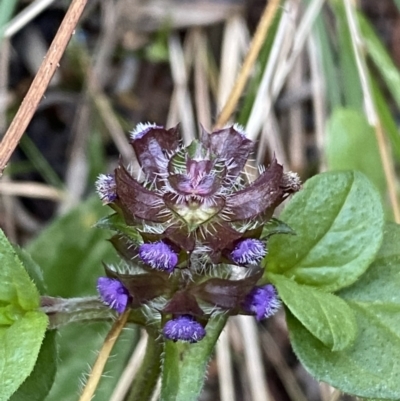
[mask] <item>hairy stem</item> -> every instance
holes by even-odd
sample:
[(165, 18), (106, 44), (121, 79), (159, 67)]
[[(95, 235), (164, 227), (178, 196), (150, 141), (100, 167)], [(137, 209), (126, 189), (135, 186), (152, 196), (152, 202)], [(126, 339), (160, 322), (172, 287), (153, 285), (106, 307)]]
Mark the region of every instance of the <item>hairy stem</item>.
[[(115, 314), (109, 307), (105, 305), (96, 297), (69, 298), (69, 299), (44, 296), (41, 299), (41, 310), (46, 313), (49, 319), (49, 329), (55, 329), (75, 322), (107, 320), (109, 321), (114, 320)], [(144, 325), (145, 323), (145, 319), (140, 309), (135, 309), (130, 312), (128, 319), (129, 322)]]
[(106, 338), (97, 358), (85, 387), (80, 397), (79, 401), (90, 401), (92, 398), (97, 387), (104, 369), (105, 365), (114, 346), (121, 332), (125, 325), (126, 325), (130, 310), (128, 308), (114, 323)]
[(145, 401), (150, 400), (154, 392), (161, 370), (161, 353), (162, 353), (164, 344), (162, 339), (156, 337), (151, 333), (149, 333), (145, 355), (140, 368), (133, 382), (131, 390), (127, 401)]

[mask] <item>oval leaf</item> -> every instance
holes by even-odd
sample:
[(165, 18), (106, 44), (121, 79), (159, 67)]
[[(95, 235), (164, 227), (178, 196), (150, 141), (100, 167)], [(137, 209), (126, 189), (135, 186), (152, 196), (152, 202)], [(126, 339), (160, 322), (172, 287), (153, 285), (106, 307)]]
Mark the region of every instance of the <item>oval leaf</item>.
[(313, 335), (333, 351), (343, 350), (353, 343), (356, 337), (357, 332), (357, 328), (353, 312), (342, 299), (332, 294), (327, 293), (313, 287), (301, 285), (285, 277), (272, 274), (268, 276), (277, 288), (280, 297), (291, 312), (308, 330)]
[(8, 401), (43, 401), (49, 393), (55, 378), (57, 363), (57, 358), (56, 331), (52, 330), (53, 331), (47, 331), (34, 368), (32, 372), (18, 389)]
[(44, 336), (48, 322), (47, 316), (43, 312), (31, 311), (26, 313), (23, 317), (15, 322), (8, 328), (1, 331), (0, 338), (0, 401), (6, 401), (18, 388), (31, 373), (35, 365)]
[(359, 330), (359, 334), (352, 347), (340, 352), (332, 352), (308, 332), (300, 322), (292, 315), (288, 313), (288, 323), (293, 347), (299, 359), (310, 373), (319, 380), (325, 381), (344, 392), (368, 398), (400, 399), (400, 388), (397, 381), (400, 376), (400, 315), (400, 254), (398, 245), (400, 241), (400, 226), (392, 224), (387, 226), (383, 245), (376, 260), (364, 275), (352, 286), (340, 293), (355, 313)]
[(0, 272), (0, 300), (8, 304), (18, 305), (26, 311), (32, 310), (38, 308), (39, 304), (39, 294), (35, 286), (15, 253), (13, 248), (2, 231), (0, 229), (0, 263), (1, 267)]
[(269, 272), (282, 274), (293, 279), (299, 283), (317, 287), (325, 291), (335, 291), (352, 284), (365, 272), (378, 250), (382, 240), (383, 212), (378, 193), (365, 176), (358, 172), (331, 172), (318, 175), (307, 181), (303, 190), (295, 195), (279, 217), (296, 232), (296, 236), (273, 236), (269, 242), (269, 253), (266, 260)]

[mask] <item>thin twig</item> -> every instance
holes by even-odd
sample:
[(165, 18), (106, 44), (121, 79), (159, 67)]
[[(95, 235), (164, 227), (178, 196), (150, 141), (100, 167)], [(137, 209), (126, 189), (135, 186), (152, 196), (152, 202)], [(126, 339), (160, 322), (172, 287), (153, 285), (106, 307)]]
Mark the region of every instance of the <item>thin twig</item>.
[(365, 112), (368, 119), (369, 123), (374, 129), (378, 144), (381, 159), (388, 188), (389, 196), (396, 223), (400, 223), (400, 213), (396, 190), (396, 179), (394, 170), (389, 153), (388, 146), (384, 134), (382, 125), (373, 98), (372, 89), (370, 85), (369, 74), (364, 55), (362, 51), (362, 39), (356, 17), (354, 8), (349, 0), (344, 0), (344, 3), (350, 31), (352, 43), (363, 93), (365, 108)]
[(79, 401), (90, 401), (92, 398), (96, 389), (103, 371), (112, 349), (115, 343), (126, 323), (131, 309), (127, 309), (114, 323), (107, 336), (96, 360), (88, 380), (80, 398)]
[(266, 36), (277, 12), (281, 1), (279, 0), (270, 0), (267, 5), (261, 18), (251, 44), (249, 51), (246, 56), (238, 77), (229, 97), (227, 102), (221, 112), (215, 125), (215, 128), (221, 128), (228, 122), (235, 109), (249, 77), (255, 62), (265, 41)]
[(13, 152), (25, 131), (34, 114), (34, 113), (48, 86), (53, 75), (58, 67), (59, 62), (72, 35), (88, 0), (73, 0), (48, 51), (46, 56), (37, 73), (29, 89), (0, 145), (0, 176), (1, 176)]

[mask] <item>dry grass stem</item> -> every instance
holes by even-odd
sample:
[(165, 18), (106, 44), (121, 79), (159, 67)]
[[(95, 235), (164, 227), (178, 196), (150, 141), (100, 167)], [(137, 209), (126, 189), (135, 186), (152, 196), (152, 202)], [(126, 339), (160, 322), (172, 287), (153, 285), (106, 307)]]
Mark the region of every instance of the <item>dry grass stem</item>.
[(216, 355), (218, 371), (219, 385), (219, 389), (220, 397), (221, 401), (235, 401), (235, 390), (233, 374), (231, 353), (227, 331), (231, 325), (228, 322), (221, 334), (216, 345)]
[(4, 35), (5, 38), (9, 38), (18, 32), (37, 16), (53, 3), (57, 0), (36, 0), (29, 5), (25, 8), (17, 15), (5, 26)]
[(146, 347), (148, 335), (143, 329), (140, 340), (136, 346), (134, 351), (127, 364), (114, 390), (110, 398), (110, 401), (123, 401), (125, 397), (129, 391), (133, 381), (134, 377), (138, 371), (145, 354)]
[(355, 10), (350, 0), (343, 0), (345, 7), (347, 20), (349, 25), (352, 43), (364, 97), (365, 111), (367, 117), (370, 124), (374, 129), (378, 144), (381, 159), (386, 179), (391, 205), (396, 223), (400, 224), (400, 212), (396, 190), (396, 179), (393, 165), (381, 122), (379, 118), (373, 98), (372, 91), (370, 84), (368, 72), (365, 59), (362, 48), (362, 39), (358, 24)]
[(281, 17), (270, 54), (262, 76), (252, 108), (246, 126), (246, 133), (251, 140), (256, 140), (260, 130), (266, 120), (268, 120), (268, 114), (272, 106), (271, 91), (272, 82), (276, 73), (280, 60), (286, 59), (291, 48), (295, 32), (293, 22), (296, 18), (299, 8), (297, 4), (289, 1), (284, 5), (285, 11)]
[(0, 182), (0, 194), (4, 195), (13, 196), (18, 196), (30, 198), (47, 199), (55, 201), (60, 201), (65, 196), (64, 192), (57, 189), (53, 187), (35, 182), (15, 182), (7, 181), (3, 178)]
[(9, 128), (0, 144), (0, 174), (1, 176), (12, 154), (33, 116), (37, 107), (47, 88), (53, 75), (58, 67), (58, 64), (73, 33), (86, 4), (87, 0), (73, 0), (48, 51), (46, 56), (35, 77)]
[[(301, 100), (292, 105), (288, 112), (289, 116), (289, 127), (290, 137), (289, 142), (290, 164), (290, 169), (299, 172), (303, 172), (306, 164), (305, 155), (305, 147), (304, 140), (305, 136), (303, 120), (303, 108)], [(287, 87), (289, 91), (295, 92), (301, 87), (304, 80), (304, 58), (302, 57), (303, 53), (301, 53), (294, 65), (292, 72), (289, 76)]]
[(131, 164), (133, 171), (139, 171), (139, 166), (132, 147), (130, 145), (127, 137), (113, 109), (109, 99), (103, 92), (94, 88), (88, 88), (93, 101), (98, 111), (98, 114), (102, 119), (115, 145), (122, 157), (124, 161)]
[[(193, 53), (192, 46), (185, 45), (185, 52), (183, 49), (179, 38), (175, 33), (169, 36), (169, 58), (172, 76), (174, 83), (174, 95), (173, 97), (176, 101), (179, 118), (178, 119), (181, 123), (181, 128), (184, 144), (187, 145), (195, 138), (195, 131), (196, 133), (194, 118), (193, 107), (187, 85), (188, 81), (189, 69), (193, 62)], [(187, 39), (187, 43), (194, 44), (194, 38), (192, 32)], [(185, 54), (190, 55), (187, 59), (188, 62), (185, 62)]]
[(220, 114), (215, 125), (215, 128), (221, 128), (228, 122), (235, 110), (239, 101), (254, 65), (256, 61), (263, 44), (264, 44), (266, 36), (280, 5), (280, 0), (270, 0), (268, 3), (260, 20), (255, 33), (249, 50), (244, 61), (238, 77), (225, 105)]
[(296, 378), (291, 367), (287, 363), (279, 347), (270, 333), (266, 330), (262, 330), (260, 340), (264, 352), (268, 359), (274, 367), (288, 394), (288, 395), (292, 401), (308, 401)]
[(194, 42), (196, 53), (194, 60), (194, 81), (195, 91), (194, 93), (196, 110), (197, 120), (199, 122), (207, 129), (211, 129), (211, 108), (207, 72), (208, 68), (207, 47), (207, 38), (204, 30), (198, 28), (193, 30)]
[(227, 103), (230, 93), (234, 85), (238, 72), (241, 61), (241, 50), (239, 46), (239, 37), (243, 37), (242, 30), (246, 29), (243, 25), (243, 17), (240, 15), (235, 15), (228, 19), (225, 25), (224, 30), (221, 53), (220, 70), (218, 84), (218, 88), (217, 109), (222, 111), (223, 105)]
[(243, 343), (245, 344), (244, 351), (246, 368), (247, 380), (248, 380), (252, 398), (252, 401), (267, 401), (272, 400), (271, 394), (269, 394), (263, 360), (262, 359), (262, 353), (260, 347), (260, 341), (257, 330), (257, 326), (253, 317), (249, 316), (239, 315), (236, 319), (239, 325), (243, 339)]
[(325, 96), (324, 78), (319, 56), (317, 52), (317, 48), (314, 36), (310, 35), (308, 39), (308, 52), (310, 64), (310, 68), (312, 91), (312, 100), (315, 119), (315, 134), (316, 144), (319, 155), (320, 171), (326, 171), (326, 163), (324, 157), (325, 134), (326, 116), (326, 112), (327, 108)]
[(106, 363), (114, 345), (126, 323), (131, 309), (127, 309), (122, 315), (120, 315), (111, 328), (105, 340), (93, 367), (87, 382), (83, 391), (78, 401), (90, 401), (92, 398), (98, 385)]

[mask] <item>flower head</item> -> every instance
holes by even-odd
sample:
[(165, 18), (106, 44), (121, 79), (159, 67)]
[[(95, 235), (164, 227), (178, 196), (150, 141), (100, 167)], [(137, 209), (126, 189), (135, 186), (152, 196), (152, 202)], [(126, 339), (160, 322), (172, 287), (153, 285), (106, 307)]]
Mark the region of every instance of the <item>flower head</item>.
[(242, 306), (245, 312), (255, 314), (257, 320), (259, 321), (269, 317), (276, 313), (279, 308), (281, 304), (274, 286), (270, 284), (260, 287), (256, 287), (247, 295), (245, 300)]
[(129, 294), (126, 288), (122, 284), (119, 280), (106, 277), (99, 277), (97, 284), (97, 289), (101, 299), (105, 304), (115, 310), (119, 313), (123, 313), (128, 303), (129, 298)]
[(117, 196), (116, 191), (116, 185), (115, 176), (112, 174), (100, 174), (96, 182), (96, 189), (99, 196), (103, 203), (104, 204), (108, 204), (114, 202)]
[(139, 246), (139, 256), (144, 263), (150, 266), (155, 269), (164, 271), (168, 272), (172, 272), (178, 262), (178, 255), (172, 250), (170, 246), (163, 241), (152, 243), (145, 243)]
[(238, 242), (235, 248), (231, 253), (232, 260), (239, 264), (250, 264), (257, 265), (262, 259), (266, 254), (266, 249), (265, 244), (261, 241), (257, 239), (248, 238)]
[(170, 320), (164, 325), (163, 332), (165, 338), (174, 341), (182, 341), (186, 342), (195, 343), (203, 339), (206, 334), (205, 328), (190, 315), (180, 315)]

